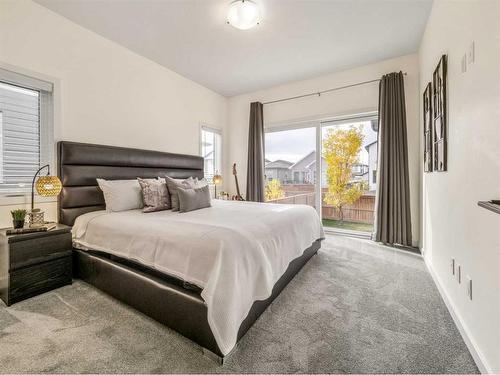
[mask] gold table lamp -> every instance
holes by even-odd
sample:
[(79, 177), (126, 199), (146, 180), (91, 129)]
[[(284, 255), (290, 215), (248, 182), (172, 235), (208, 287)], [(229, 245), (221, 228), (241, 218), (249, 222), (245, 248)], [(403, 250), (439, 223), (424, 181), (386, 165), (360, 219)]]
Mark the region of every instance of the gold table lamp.
[(216, 190), (218, 185), (222, 185), (223, 180), (221, 175), (217, 174), (215, 174), (212, 180), (214, 185), (214, 189), (215, 199), (217, 198), (217, 190)]
[[(29, 214), (29, 223), (30, 227), (35, 227), (44, 225), (44, 213), (42, 210), (34, 208), (34, 192), (35, 186), (37, 193), (41, 196), (49, 197), (52, 196), (57, 196), (60, 192), (62, 188), (62, 184), (59, 178), (55, 176), (50, 175), (50, 167), (48, 164), (43, 166), (36, 172), (32, 182), (31, 197), (31, 211)], [(47, 175), (41, 176), (37, 179), (38, 174), (45, 168), (47, 168)]]

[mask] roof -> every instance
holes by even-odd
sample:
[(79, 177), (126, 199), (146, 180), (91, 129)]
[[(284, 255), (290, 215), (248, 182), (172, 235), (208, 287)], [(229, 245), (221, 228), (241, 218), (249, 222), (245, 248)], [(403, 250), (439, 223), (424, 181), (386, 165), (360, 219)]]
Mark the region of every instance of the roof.
[(311, 152), (307, 154), (296, 162), (297, 163), (292, 163), (294, 164), (290, 166), (290, 170), (291, 169), (300, 163), (305, 159), (312, 155), (313, 154), (314, 154), (317, 152), (315, 150), (311, 151)]
[(312, 162), (307, 165), (306, 166), (307, 169), (309, 169), (313, 166), (315, 165), (316, 161), (317, 160), (313, 160)]
[(294, 163), (284, 160), (279, 159), (274, 161), (273, 161), (266, 164), (265, 167), (266, 168), (280, 168), (287, 169)]
[[(309, 169), (315, 166), (316, 162), (316, 159), (314, 159), (314, 160), (310, 162), (310, 163), (306, 165), (306, 169)], [(322, 158), (322, 164), (323, 166), (326, 164), (326, 160), (323, 156)]]

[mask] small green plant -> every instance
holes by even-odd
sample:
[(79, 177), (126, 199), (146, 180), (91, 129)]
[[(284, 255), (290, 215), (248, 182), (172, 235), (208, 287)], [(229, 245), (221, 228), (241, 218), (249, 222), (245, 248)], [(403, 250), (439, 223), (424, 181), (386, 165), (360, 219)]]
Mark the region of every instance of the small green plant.
[(27, 211), (24, 209), (14, 209), (16, 210), (11, 210), (11, 214), (14, 221), (15, 220), (24, 221), (26, 216)]

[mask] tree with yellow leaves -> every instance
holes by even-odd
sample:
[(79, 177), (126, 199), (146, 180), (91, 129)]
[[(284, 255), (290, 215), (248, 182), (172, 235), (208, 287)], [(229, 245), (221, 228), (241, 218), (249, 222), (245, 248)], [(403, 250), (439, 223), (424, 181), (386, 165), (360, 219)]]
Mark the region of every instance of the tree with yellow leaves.
[(339, 210), (342, 222), (343, 220), (343, 206), (352, 204), (358, 200), (362, 194), (362, 188), (360, 184), (351, 182), (353, 166), (359, 162), (358, 155), (361, 149), (364, 136), (360, 128), (352, 127), (348, 129), (329, 129), (326, 137), (323, 141), (323, 153), (327, 166), (327, 177), (328, 189), (324, 199), (325, 203), (331, 205)]
[(265, 191), (265, 195), (266, 201), (268, 201), (283, 198), (285, 197), (285, 195), (281, 185), (281, 182), (277, 179), (273, 179), (267, 183)]

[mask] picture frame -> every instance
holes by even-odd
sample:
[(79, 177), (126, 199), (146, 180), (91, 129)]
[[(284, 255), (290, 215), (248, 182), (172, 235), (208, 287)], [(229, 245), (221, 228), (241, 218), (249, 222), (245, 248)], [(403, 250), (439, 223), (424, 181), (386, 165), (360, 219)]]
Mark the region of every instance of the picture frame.
[(433, 130), (432, 97), (432, 85), (429, 81), (423, 94), (423, 119), (424, 153), (424, 172), (433, 172), (433, 141), (434, 139)]
[(432, 134), (433, 138), (432, 143), (432, 155), (433, 171), (447, 171), (447, 56), (443, 54), (433, 74), (432, 86), (432, 93), (433, 97), (432, 102), (433, 117), (432, 126)]

